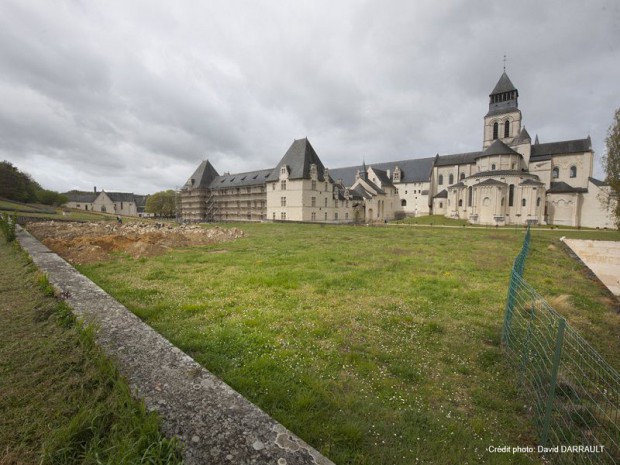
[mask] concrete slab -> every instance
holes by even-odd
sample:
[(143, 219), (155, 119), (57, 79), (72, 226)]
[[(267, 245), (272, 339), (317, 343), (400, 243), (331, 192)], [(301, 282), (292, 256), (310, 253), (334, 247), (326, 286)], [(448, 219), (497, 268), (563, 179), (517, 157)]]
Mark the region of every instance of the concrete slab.
[(330, 465), (334, 464), (208, 371), (156, 332), (95, 284), (21, 228), (17, 231), (17, 239), (36, 264), (71, 307), (78, 318), (95, 327), (99, 345), (109, 357), (116, 361), (120, 372), (128, 381), (134, 393), (143, 400), (149, 410), (156, 410), (161, 418), (163, 433), (170, 437), (176, 436), (182, 441), (185, 462), (189, 465), (200, 464), (217, 464)]
[(605, 285), (614, 295), (620, 298), (620, 242), (614, 241), (580, 240), (572, 239), (563, 239), (563, 241)]

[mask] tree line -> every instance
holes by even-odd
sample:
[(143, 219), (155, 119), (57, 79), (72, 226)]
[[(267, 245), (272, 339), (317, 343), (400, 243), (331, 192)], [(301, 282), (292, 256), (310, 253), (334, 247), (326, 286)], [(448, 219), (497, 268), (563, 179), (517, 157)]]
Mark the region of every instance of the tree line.
[(0, 198), (26, 203), (34, 203), (36, 202), (47, 205), (60, 206), (68, 201), (67, 197), (54, 191), (45, 189), (28, 174), (22, 172), (8, 161), (2, 161), (0, 164)]

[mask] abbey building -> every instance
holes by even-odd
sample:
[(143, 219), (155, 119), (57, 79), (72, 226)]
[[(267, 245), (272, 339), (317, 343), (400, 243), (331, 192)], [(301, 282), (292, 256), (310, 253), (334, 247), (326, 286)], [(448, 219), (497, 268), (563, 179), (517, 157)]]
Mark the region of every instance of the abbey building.
[(484, 118), (482, 150), (471, 152), (331, 169), (326, 168), (307, 139), (295, 140), (275, 167), (258, 171), (220, 175), (207, 159), (202, 162), (181, 190), (181, 216), (184, 221), (294, 221), (332, 223), (381, 222), (407, 216), (437, 214), (466, 220), (474, 224), (497, 225), (526, 224), (551, 224), (565, 226), (614, 227), (610, 212), (615, 201), (608, 186), (593, 178), (594, 155), (589, 138), (539, 144), (538, 137), (533, 141), (522, 123), (522, 115), (518, 105), (519, 92), (504, 72), (489, 97), (489, 109)]

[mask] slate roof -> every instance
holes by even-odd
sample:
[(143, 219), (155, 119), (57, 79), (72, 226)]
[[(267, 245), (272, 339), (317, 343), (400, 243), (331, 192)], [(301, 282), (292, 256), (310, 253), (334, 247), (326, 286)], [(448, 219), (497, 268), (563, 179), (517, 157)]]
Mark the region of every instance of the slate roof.
[(494, 88), (489, 96), (493, 95), (517, 90), (509, 78), (505, 71), (504, 71), (502, 75)]
[(561, 182), (551, 182), (550, 190), (549, 188), (546, 193), (583, 193), (587, 192), (587, 188), (575, 188), (564, 182), (560, 181)]
[[(209, 185), (209, 188), (214, 189), (222, 189), (234, 187), (243, 187), (255, 185), (260, 185), (270, 180), (273, 169), (265, 169), (261, 170), (242, 173), (220, 175), (214, 178)], [(274, 179), (278, 179), (277, 175)]]
[(387, 176), (387, 171), (381, 170), (374, 167), (372, 167), (373, 171), (381, 182), (382, 186), (393, 186), (391, 179)]
[(488, 179), (486, 180), (478, 183), (473, 186), (506, 186), (507, 184), (503, 182), (493, 179)]
[(448, 197), (448, 193), (446, 189), (444, 189), (433, 197), (434, 198), (446, 198)]
[(207, 188), (214, 178), (220, 176), (215, 169), (208, 160), (203, 160), (196, 170), (190, 177), (185, 184), (183, 188)]
[(459, 182), (453, 185), (447, 187), (450, 188), (459, 188), (466, 187), (464, 183), (461, 181), (459, 181)]
[(131, 202), (136, 203), (135, 195), (132, 193), (112, 192), (108, 192), (102, 191), (102, 193), (104, 193), (114, 202)]
[(496, 139), (488, 148), (475, 157), (476, 159), (488, 156), (509, 154), (510, 155), (517, 155), (522, 156), (522, 155), (503, 143), (500, 139)]
[(594, 179), (596, 178), (588, 177), (589, 181), (596, 186), (601, 187), (607, 186), (609, 185), (605, 182), (600, 180)]
[(147, 199), (148, 199), (149, 195), (134, 195), (135, 201), (137, 207), (141, 208), (145, 207)]
[(510, 103), (515, 101), (513, 100), (505, 102), (491, 104), (496, 105), (505, 104), (504, 106), (500, 106), (496, 108), (490, 108), (485, 117), (492, 116), (503, 114), (501, 115), (507, 114), (513, 112), (521, 112), (515, 105), (510, 106)]
[[(429, 157), (425, 158), (375, 163), (368, 165), (375, 170), (380, 170), (385, 171), (389, 169), (392, 173), (397, 165), (401, 171), (401, 183), (424, 182), (429, 181), (435, 157)], [(351, 166), (349, 167), (330, 169), (328, 174), (335, 180), (342, 179), (345, 185), (350, 186), (355, 183), (355, 175), (360, 166)]]
[(515, 139), (515, 143), (520, 142), (531, 142), (531, 138), (528, 132), (524, 126), (521, 131), (517, 137)]
[(349, 190), (350, 193), (353, 192), (357, 193), (361, 198), (372, 199), (373, 195), (365, 189), (363, 187), (360, 183), (354, 188)]
[(518, 185), (522, 186), (526, 186), (531, 185), (537, 186), (544, 185), (544, 183), (538, 180), (532, 179), (530, 178), (523, 181)]
[(69, 202), (73, 202), (92, 203), (100, 193), (89, 192), (77, 191), (70, 191), (63, 194), (67, 197)]
[(541, 161), (543, 157), (551, 155), (587, 152), (592, 150), (590, 137), (589, 138), (581, 139), (548, 143), (542, 143), (531, 145), (531, 159), (536, 159), (532, 161)]
[(315, 164), (317, 168), (317, 179), (324, 182), (324, 166), (307, 138), (294, 141), (278, 164), (272, 171), (271, 180), (277, 180), (279, 177), (279, 170), (285, 164), (289, 170), (289, 179), (310, 179), (310, 165)]
[(467, 152), (469, 153), (464, 153), (445, 155), (436, 157), (435, 166), (443, 166), (465, 164), (473, 164), (481, 152)]
[(471, 179), (471, 178), (491, 176), (495, 177), (502, 176), (508, 176), (512, 175), (521, 176), (538, 177), (523, 171), (515, 170), (493, 170), (491, 171), (487, 171), (475, 173), (467, 177), (466, 179)]

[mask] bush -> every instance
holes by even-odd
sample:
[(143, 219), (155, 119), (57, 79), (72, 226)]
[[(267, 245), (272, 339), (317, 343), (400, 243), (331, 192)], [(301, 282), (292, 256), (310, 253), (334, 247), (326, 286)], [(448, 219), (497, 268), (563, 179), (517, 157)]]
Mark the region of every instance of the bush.
[(14, 213), (12, 217), (7, 213), (3, 213), (0, 217), (0, 228), (7, 242), (13, 242), (16, 238), (16, 217)]

